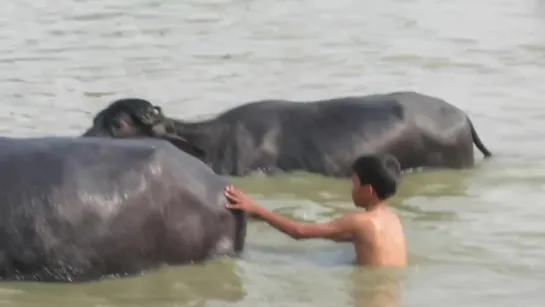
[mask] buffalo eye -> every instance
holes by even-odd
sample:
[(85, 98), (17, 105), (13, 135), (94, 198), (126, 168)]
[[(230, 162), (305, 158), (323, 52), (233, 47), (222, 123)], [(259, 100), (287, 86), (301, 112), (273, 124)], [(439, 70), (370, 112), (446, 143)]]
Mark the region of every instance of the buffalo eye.
[(113, 125), (113, 127), (117, 129), (120, 129), (125, 125), (121, 122), (123, 121), (117, 120), (115, 121), (114, 121), (112, 125)]
[(113, 128), (118, 129), (116, 130), (126, 129), (132, 126), (132, 121), (130, 117), (126, 114), (121, 114), (113, 119), (112, 123), (111, 123)]

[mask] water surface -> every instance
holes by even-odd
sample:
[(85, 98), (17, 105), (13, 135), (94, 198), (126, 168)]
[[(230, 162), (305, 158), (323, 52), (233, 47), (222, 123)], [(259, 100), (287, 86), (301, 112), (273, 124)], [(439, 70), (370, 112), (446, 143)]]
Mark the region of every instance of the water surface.
[[(408, 235), (410, 267), (403, 271), (361, 269), (351, 265), (355, 255), (350, 245), (319, 241), (295, 242), (261, 222), (250, 223), (247, 251), (242, 259), (220, 259), (201, 266), (162, 269), (144, 276), (79, 285), (0, 283), (0, 306), (374, 306), (542, 306), (545, 301), (545, 266), (542, 261), (545, 250), (544, 212), (541, 202), (545, 188), (545, 155), (543, 122), (545, 118), (545, 4), (529, 0), (434, 1), (414, 0), (261, 1), (239, 0), (137, 0), (95, 1), (59, 0), (49, 3), (24, 0), (5, 0), (0, 11), (0, 62), (1, 134), (13, 136), (77, 135), (90, 125), (92, 114), (116, 98), (131, 96), (146, 98), (162, 106), (167, 114), (188, 120), (208, 116), (250, 100), (269, 98), (287, 98), (305, 101), (340, 96), (412, 89), (444, 98), (468, 112), (484, 142), (496, 156), (469, 171), (408, 174), (392, 204), (402, 218)], [(300, 174), (270, 178), (236, 179), (237, 183), (270, 208), (295, 218), (311, 221), (325, 221), (353, 208), (349, 201), (350, 181)]]

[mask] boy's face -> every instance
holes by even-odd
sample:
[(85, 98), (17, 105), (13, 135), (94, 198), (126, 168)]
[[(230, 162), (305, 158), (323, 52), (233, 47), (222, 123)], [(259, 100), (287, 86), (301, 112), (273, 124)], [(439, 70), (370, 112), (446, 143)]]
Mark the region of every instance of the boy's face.
[(355, 174), (353, 174), (352, 177), (352, 197), (354, 204), (358, 207), (364, 207), (364, 209), (369, 201), (369, 200), (372, 195), (372, 188), (370, 185), (366, 184), (362, 185), (360, 182), (359, 177)]

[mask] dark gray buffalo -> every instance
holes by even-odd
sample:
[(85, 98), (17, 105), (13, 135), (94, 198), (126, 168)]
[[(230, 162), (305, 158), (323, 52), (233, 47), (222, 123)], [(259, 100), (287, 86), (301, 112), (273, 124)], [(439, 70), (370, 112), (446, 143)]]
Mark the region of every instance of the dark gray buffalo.
[(162, 140), (124, 140), (100, 138), (0, 138), (0, 187), (0, 280), (68, 281), (90, 281), (113, 275), (129, 275), (164, 265), (174, 265), (202, 261), (217, 255), (236, 255), (243, 250), (246, 231), (246, 216), (240, 212), (226, 210), (223, 190), (227, 182), (200, 161)]
[(328, 176), (344, 177), (351, 175), (351, 164), (357, 157), (367, 153), (383, 152), (392, 154), (399, 160), (403, 170), (422, 167), (462, 169), (472, 167), (475, 161), (473, 143), (488, 158), (491, 154), (481, 141), (466, 113), (441, 99), (413, 92), (396, 92), (392, 93), (349, 97), (309, 102), (296, 102), (284, 100), (266, 100), (249, 103), (236, 107), (221, 114), (212, 119), (199, 122), (185, 122), (164, 116), (159, 107), (140, 99), (123, 99), (115, 101), (96, 115), (92, 126), (83, 136), (136, 137), (140, 136), (165, 137), (166, 133), (184, 140), (178, 147), (192, 154), (205, 162), (218, 174), (242, 176), (258, 170), (271, 174), (277, 171), (303, 171), (317, 173)]

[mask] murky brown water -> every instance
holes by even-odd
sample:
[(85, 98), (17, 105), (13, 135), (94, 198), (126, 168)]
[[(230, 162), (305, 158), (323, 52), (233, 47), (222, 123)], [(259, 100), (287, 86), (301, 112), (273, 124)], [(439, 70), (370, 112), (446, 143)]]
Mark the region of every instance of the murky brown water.
[[(188, 119), (212, 114), (252, 99), (273, 98), (312, 99), (410, 89), (442, 97), (468, 111), (486, 145), (496, 154), (494, 158), (469, 171), (408, 174), (399, 195), (392, 201), (407, 229), (410, 251), (410, 268), (404, 271), (368, 270), (352, 267), (353, 253), (350, 245), (317, 241), (295, 242), (260, 222), (251, 223), (245, 259), (214, 261), (202, 267), (167, 268), (145, 276), (83, 285), (0, 284), (0, 306), (372, 306), (373, 301), (379, 306), (542, 306), (545, 301), (545, 225), (545, 215), (541, 201), (545, 193), (545, 154), (544, 141), (545, 101), (545, 4), (529, 0), (433, 1), (413, 0), (261, 1), (239, 0), (210, 1), (138, 0), (94, 1), (58, 0), (49, 3), (25, 0), (5, 0), (0, 11), (0, 62), (1, 134), (16, 136), (80, 134), (90, 122), (92, 114), (117, 97), (140, 96), (163, 106), (168, 114)], [(274, 178), (234, 180), (271, 208), (294, 217), (321, 222), (349, 209), (349, 182), (301, 174)]]

